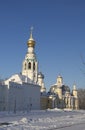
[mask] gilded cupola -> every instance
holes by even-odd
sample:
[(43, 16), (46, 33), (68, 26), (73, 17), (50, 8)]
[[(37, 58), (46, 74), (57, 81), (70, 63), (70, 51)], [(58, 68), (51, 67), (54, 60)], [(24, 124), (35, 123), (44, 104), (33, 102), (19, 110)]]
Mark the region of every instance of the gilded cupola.
[(30, 37), (27, 42), (28, 47), (35, 47), (35, 40), (33, 39), (32, 32), (33, 28), (31, 28)]

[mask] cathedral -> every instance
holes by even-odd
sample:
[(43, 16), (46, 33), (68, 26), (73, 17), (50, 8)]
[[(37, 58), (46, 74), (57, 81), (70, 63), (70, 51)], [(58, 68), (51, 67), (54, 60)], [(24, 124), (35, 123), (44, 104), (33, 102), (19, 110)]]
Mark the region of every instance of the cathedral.
[(75, 84), (74, 83), (72, 92), (70, 92), (70, 88), (66, 85), (63, 84), (63, 80), (62, 76), (59, 75), (57, 78), (56, 84), (52, 85), (49, 92), (51, 93), (49, 94), (53, 94), (57, 95), (57, 102), (56, 100), (57, 105), (55, 105), (59, 108), (65, 108), (74, 109), (78, 109), (79, 108), (78, 103), (78, 98), (77, 89)]
[(38, 67), (39, 69), (37, 58), (35, 52), (35, 45), (36, 43), (33, 37), (32, 30), (31, 28), (30, 36), (27, 42), (27, 52), (24, 59), (22, 63), (22, 71), (21, 73), (12, 75), (11, 77), (5, 80), (1, 81), (0, 82), (0, 111), (15, 111), (13, 112), (20, 111), (26, 111), (38, 109), (46, 109), (50, 108), (50, 109), (55, 108), (57, 108), (55, 107), (64, 109), (62, 108), (78, 109), (78, 97), (77, 92), (76, 85), (73, 86), (73, 88), (72, 92), (70, 92), (70, 88), (67, 86), (63, 84), (63, 80), (62, 76), (59, 75), (55, 84), (51, 86), (49, 92), (46, 92), (46, 88), (44, 82), (44, 76), (42, 72), (39, 72)]
[(63, 84), (63, 77), (59, 75), (57, 78), (57, 80), (55, 84), (51, 86), (49, 92), (48, 91), (46, 95), (43, 95), (42, 93), (41, 98), (41, 108), (44, 109), (48, 109), (48, 108), (52, 109), (57, 107), (58, 108), (63, 109), (67, 108), (65, 109), (77, 109), (75, 110), (79, 109), (78, 94), (77, 89), (75, 83), (73, 86), (72, 93), (70, 90), (69, 86)]

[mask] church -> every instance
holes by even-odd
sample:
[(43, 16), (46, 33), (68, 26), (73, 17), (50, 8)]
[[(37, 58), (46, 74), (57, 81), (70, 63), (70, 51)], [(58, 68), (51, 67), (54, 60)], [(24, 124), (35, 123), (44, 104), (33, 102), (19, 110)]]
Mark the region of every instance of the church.
[(70, 87), (64, 84), (63, 83), (63, 77), (59, 75), (58, 75), (56, 83), (50, 87), (49, 92), (48, 91), (46, 95), (43, 95), (42, 93), (41, 98), (42, 96), (41, 101), (41, 108), (44, 109), (48, 109), (48, 108), (52, 109), (57, 107), (58, 108), (63, 109), (67, 108), (65, 109), (77, 109), (75, 110), (79, 109), (78, 93), (77, 91), (76, 84), (73, 85), (72, 93), (70, 90)]
[(32, 31), (31, 29), (30, 36), (30, 37), (27, 42), (27, 52), (23, 61), (22, 66), (22, 71), (21, 73), (12, 75), (11, 77), (5, 80), (1, 81), (0, 82), (0, 111), (15, 111), (13, 112), (20, 111), (26, 111), (40, 109), (40, 93), (43, 92), (43, 93), (46, 92), (46, 89), (44, 85), (44, 75), (40, 72), (38, 72), (38, 63), (35, 52), (34, 53), (35, 44), (35, 40), (34, 40), (32, 35)]
[(49, 89), (50, 94), (54, 94), (58, 96), (57, 97), (56, 105), (58, 108), (62, 108), (75, 109), (79, 109), (78, 100), (78, 94), (77, 89), (75, 83), (73, 86), (72, 92), (70, 91), (70, 87), (66, 85), (63, 84), (63, 77), (59, 75), (57, 78), (57, 80), (55, 84), (51, 86), (50, 91)]
[(78, 96), (76, 86), (75, 84), (74, 86), (71, 94), (70, 89), (69, 87), (64, 85), (62, 76), (59, 75), (57, 78), (57, 82), (53, 85), (50, 88), (49, 92), (46, 92), (46, 88), (44, 82), (44, 76), (42, 72), (39, 72), (38, 67), (39, 69), (37, 58), (35, 52), (35, 45), (36, 43), (34, 39), (33, 38), (32, 30), (31, 28), (30, 36), (27, 42), (27, 52), (24, 59), (22, 63), (22, 71), (21, 73), (12, 75), (11, 77), (5, 80), (1, 81), (0, 82), (0, 111), (15, 111), (13, 112), (20, 111), (25, 111), (41, 109), (46, 109), (51, 108), (49, 109), (56, 108), (65, 108), (78, 109)]

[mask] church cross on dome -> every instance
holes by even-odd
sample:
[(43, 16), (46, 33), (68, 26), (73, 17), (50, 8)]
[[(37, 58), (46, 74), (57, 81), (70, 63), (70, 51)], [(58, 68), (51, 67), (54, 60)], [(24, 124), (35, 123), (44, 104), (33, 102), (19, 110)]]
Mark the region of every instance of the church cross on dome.
[(33, 28), (34, 30), (33, 26), (31, 26), (30, 31), (30, 39), (34, 40), (33, 39), (32, 34), (33, 32)]
[(35, 40), (33, 38), (33, 34), (32, 36), (33, 31), (33, 27), (31, 27), (30, 30), (30, 37), (27, 42), (28, 47), (33, 47), (34, 49), (35, 45)]

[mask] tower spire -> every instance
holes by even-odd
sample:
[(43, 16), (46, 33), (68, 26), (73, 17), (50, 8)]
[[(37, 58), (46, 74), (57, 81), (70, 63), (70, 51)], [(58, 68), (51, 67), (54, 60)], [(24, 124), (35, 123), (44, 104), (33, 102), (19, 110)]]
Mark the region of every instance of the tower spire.
[(33, 25), (30, 29), (30, 39), (33, 40), (33, 35), (32, 37), (33, 29)]
[(28, 47), (35, 47), (35, 40), (33, 38), (33, 33), (32, 35), (33, 29), (33, 27), (31, 27), (30, 30), (30, 37), (28, 41), (27, 42)]

